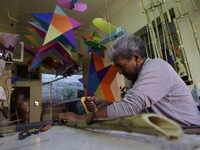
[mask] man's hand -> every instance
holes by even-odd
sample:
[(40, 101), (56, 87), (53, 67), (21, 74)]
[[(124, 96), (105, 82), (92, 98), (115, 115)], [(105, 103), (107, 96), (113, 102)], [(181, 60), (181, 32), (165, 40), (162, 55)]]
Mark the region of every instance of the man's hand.
[(111, 104), (112, 104), (112, 102), (104, 100), (102, 100), (94, 96), (92, 97), (87, 97), (85, 103), (87, 108), (90, 112), (94, 112), (96, 107), (97, 107), (97, 109), (98, 111), (105, 107), (106, 107)]
[(66, 112), (68, 113), (62, 113), (58, 114), (58, 125), (62, 125), (62, 120), (79, 120), (80, 118), (80, 116), (75, 114), (76, 113), (70, 112)]
[(94, 112), (96, 110), (96, 106), (98, 111), (99, 110), (102, 108), (102, 102), (103, 104), (102, 100), (94, 96), (93, 97), (89, 97), (91, 98), (87, 97), (85, 103), (87, 108), (90, 112)]
[[(105, 118), (109, 117), (107, 115), (107, 106), (113, 103), (105, 100), (102, 100), (94, 96), (93, 97), (87, 98), (86, 99), (85, 103), (87, 108), (90, 112), (94, 112), (97, 106), (98, 111), (94, 114), (96, 114), (96, 118)], [(66, 113), (62, 113), (58, 114), (58, 124), (61, 125), (62, 125), (62, 120), (85, 120), (91, 116), (91, 113), (83, 115), (76, 115), (76, 114), (72, 112), (68, 112)]]

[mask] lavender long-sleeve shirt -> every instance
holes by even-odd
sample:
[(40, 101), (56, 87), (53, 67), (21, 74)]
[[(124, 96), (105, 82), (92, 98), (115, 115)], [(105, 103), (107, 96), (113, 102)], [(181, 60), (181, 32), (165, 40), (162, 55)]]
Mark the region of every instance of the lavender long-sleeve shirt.
[(153, 59), (147, 58), (142, 67), (139, 73), (138, 78), (135, 83), (133, 87), (126, 94), (123, 99), (119, 102), (115, 102), (107, 107), (107, 113), (109, 118), (119, 117), (124, 116), (136, 115), (146, 108), (151, 107), (156, 114), (160, 115), (165, 116), (177, 122), (181, 125), (186, 126), (196, 125), (200, 125), (200, 113), (193, 99), (190, 91), (186, 84), (183, 81), (171, 66), (171, 65), (161, 59)]

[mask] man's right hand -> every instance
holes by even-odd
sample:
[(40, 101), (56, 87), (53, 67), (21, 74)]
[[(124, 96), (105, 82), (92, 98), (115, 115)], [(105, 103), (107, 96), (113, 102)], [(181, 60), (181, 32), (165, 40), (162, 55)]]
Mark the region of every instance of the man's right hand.
[(102, 108), (102, 100), (94, 96), (92, 97), (87, 97), (85, 103), (87, 108), (90, 112), (94, 112), (96, 110), (96, 106), (98, 111), (99, 110)]
[(112, 102), (104, 100), (102, 100), (94, 96), (92, 97), (87, 97), (85, 102), (87, 109), (91, 112), (95, 112), (97, 106), (97, 110), (99, 110), (103, 108), (108, 106), (108, 105), (112, 104)]

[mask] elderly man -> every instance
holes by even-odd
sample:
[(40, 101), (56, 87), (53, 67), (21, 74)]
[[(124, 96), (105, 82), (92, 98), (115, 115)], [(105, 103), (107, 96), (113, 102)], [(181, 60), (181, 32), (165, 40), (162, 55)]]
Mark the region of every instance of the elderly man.
[[(96, 118), (109, 118), (126, 116), (135, 115), (139, 114), (143, 109), (151, 108), (154, 113), (170, 118), (178, 123), (183, 126), (189, 126), (200, 125), (200, 113), (198, 109), (195, 104), (189, 89), (183, 81), (171, 66), (171, 65), (161, 59), (151, 59), (145, 57), (145, 47), (144, 43), (141, 38), (131, 34), (125, 34), (116, 40), (114, 44), (111, 48), (108, 53), (108, 58), (113, 61), (115, 66), (118, 67), (119, 73), (124, 75), (128, 79), (134, 83), (133, 87), (129, 90), (121, 101), (112, 103), (108, 101), (102, 100), (94, 96), (90, 98), (87, 98), (86, 103), (87, 108), (92, 112), (94, 112), (96, 106), (99, 110), (95, 114)], [(88, 114), (79, 116), (71, 112), (63, 114), (59, 114), (59, 124), (61, 124), (61, 119), (76, 120), (83, 120), (88, 118), (92, 113)]]

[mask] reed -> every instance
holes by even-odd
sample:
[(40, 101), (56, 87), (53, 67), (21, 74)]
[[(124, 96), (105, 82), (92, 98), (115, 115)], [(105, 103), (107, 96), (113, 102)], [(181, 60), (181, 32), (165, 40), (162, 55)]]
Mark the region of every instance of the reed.
[(197, 11), (197, 8), (195, 3), (194, 0), (191, 0), (195, 11)]
[(143, 0), (140, 0), (140, 4), (142, 8), (142, 13), (146, 12), (145, 11), (144, 7)]
[[(166, 25), (164, 16), (162, 6), (161, 4), (158, 4), (158, 9), (160, 14), (161, 24), (165, 34), (167, 43), (167, 48), (168, 46), (170, 56), (172, 57), (173, 61), (175, 61), (175, 57), (174, 57), (172, 49), (172, 45), (170, 43), (170, 39)], [(159, 3), (158, 0), (157, 2)]]
[(171, 22), (171, 18), (168, 7), (166, 0), (164, 0), (164, 5), (165, 3), (166, 11), (169, 24)]
[(147, 44), (145, 36), (143, 36), (145, 44), (145, 49), (147, 57), (149, 57), (147, 46), (148, 42)]
[(163, 28), (162, 30), (163, 34), (163, 38), (164, 48), (165, 57), (165, 61), (169, 62), (167, 56), (166, 43), (165, 34)]
[(156, 34), (158, 41), (157, 39), (159, 49), (158, 50), (159, 56), (161, 57), (158, 57), (163, 59), (162, 54), (162, 50), (160, 42), (160, 38), (158, 29), (158, 25), (157, 20), (155, 16), (155, 13), (154, 2), (155, 1), (151, 0), (151, 7), (153, 14), (155, 25), (156, 30)]
[(196, 28), (195, 28), (193, 20), (190, 12), (189, 11), (188, 15), (190, 22), (193, 32), (193, 33), (195, 40), (199, 53), (200, 53), (200, 47), (199, 40), (197, 34)]
[(178, 139), (183, 135), (183, 131), (181, 127), (174, 121), (168, 118), (152, 113), (145, 113), (134, 116), (122, 117), (110, 119), (103, 118), (105, 119), (99, 119), (89, 118), (86, 120), (81, 120), (77, 121), (71, 120), (66, 120), (64, 121), (65, 125), (72, 127), (84, 129), (93, 129), (110, 130), (117, 131), (132, 132), (146, 134), (158, 136), (162, 136), (166, 138), (171, 140)]
[(180, 32), (177, 21), (178, 20), (174, 19), (173, 20), (175, 27), (178, 39), (179, 45), (180, 50), (181, 50), (183, 62), (185, 64), (187, 76), (188, 77), (188, 81), (192, 81), (191, 74), (188, 62), (187, 61), (186, 55), (182, 40), (180, 33)]
[(180, 1), (181, 0), (176, 0), (177, 5), (180, 17), (184, 17), (181, 6)]
[(150, 37), (152, 45), (153, 52), (154, 54), (154, 58), (157, 58), (156, 47), (155, 38), (153, 32), (154, 32), (151, 21), (148, 10), (146, 9), (145, 8), (145, 12), (147, 20), (149, 32)]
[(149, 41), (151, 41), (150, 38), (149, 30), (148, 25), (146, 25), (147, 31), (147, 39), (149, 43), (148, 44), (149, 50), (149, 54), (150, 58), (154, 58), (153, 57), (152, 55), (153, 55), (152, 52), (151, 42)]

